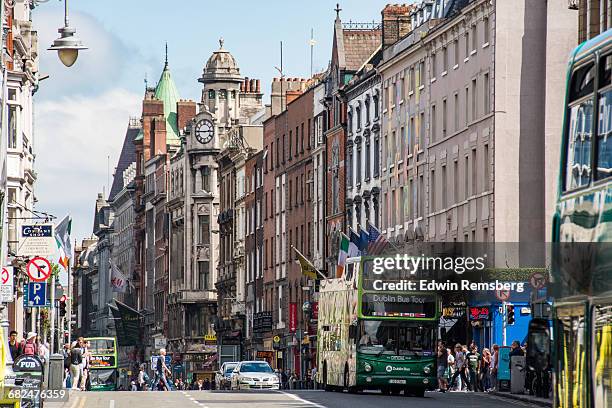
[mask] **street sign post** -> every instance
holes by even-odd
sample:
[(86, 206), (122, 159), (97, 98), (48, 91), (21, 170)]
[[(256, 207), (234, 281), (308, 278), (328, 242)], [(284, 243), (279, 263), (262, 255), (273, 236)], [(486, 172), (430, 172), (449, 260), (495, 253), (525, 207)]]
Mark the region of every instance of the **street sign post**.
[(13, 302), (14, 284), (14, 270), (12, 266), (7, 266), (2, 268), (0, 275), (0, 302), (6, 303)]
[(54, 224), (28, 224), (26, 225), (22, 225), (19, 236), (17, 255), (26, 257), (45, 256), (51, 256), (57, 251), (57, 244), (54, 235)]
[(38, 282), (43, 282), (47, 280), (51, 274), (52, 271), (50, 262), (45, 258), (37, 256), (30, 260), (27, 265), (26, 270), (29, 277), (31, 281)]
[(28, 285), (28, 307), (46, 307), (48, 303), (47, 302), (47, 284), (43, 282), (30, 282)]

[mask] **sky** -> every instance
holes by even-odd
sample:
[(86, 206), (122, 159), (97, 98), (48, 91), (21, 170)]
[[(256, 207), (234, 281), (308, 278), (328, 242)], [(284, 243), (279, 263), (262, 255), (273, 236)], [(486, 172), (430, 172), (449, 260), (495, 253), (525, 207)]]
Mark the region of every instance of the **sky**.
[[(97, 194), (104, 192), (107, 196), (130, 117), (140, 117), (146, 77), (150, 86), (156, 85), (163, 67), (166, 41), (168, 45), (169, 66), (182, 98), (199, 101), (202, 87), (197, 81), (208, 58), (219, 46), (219, 37), (224, 38), (224, 46), (236, 59), (243, 76), (261, 79), (262, 90), (269, 95), (270, 81), (279, 74), (274, 67), (280, 65), (280, 42), (283, 41), (283, 66), (286, 77), (308, 77), (310, 73), (310, 36), (313, 29), (315, 42), (313, 63), (315, 72), (324, 70), (330, 61), (336, 1), (324, 0), (239, 0), (235, 1), (185, 0), (170, 2), (163, 0), (70, 0), (69, 5), (70, 23), (89, 50), (80, 51), (76, 64), (70, 68), (63, 67), (55, 52), (45, 50), (58, 35), (57, 30), (63, 23), (63, 2), (51, 1), (34, 8), (33, 23), (39, 35), (40, 73), (50, 75), (41, 84), (35, 96), (35, 141), (37, 180), (35, 190), (38, 201), (36, 210), (50, 212), (60, 219), (69, 213), (73, 219), (72, 237), (78, 241), (92, 235), (94, 207)], [(389, 0), (352, 0), (340, 2), (342, 22), (379, 22), (381, 10)]]

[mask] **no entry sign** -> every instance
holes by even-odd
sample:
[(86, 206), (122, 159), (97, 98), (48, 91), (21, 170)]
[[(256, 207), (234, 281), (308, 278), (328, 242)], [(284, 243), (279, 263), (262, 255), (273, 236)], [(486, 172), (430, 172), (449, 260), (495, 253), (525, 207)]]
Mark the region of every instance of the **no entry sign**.
[(35, 257), (28, 262), (26, 269), (28, 275), (31, 281), (38, 282), (43, 282), (47, 280), (51, 274), (51, 265), (49, 261), (45, 258), (41, 257)]

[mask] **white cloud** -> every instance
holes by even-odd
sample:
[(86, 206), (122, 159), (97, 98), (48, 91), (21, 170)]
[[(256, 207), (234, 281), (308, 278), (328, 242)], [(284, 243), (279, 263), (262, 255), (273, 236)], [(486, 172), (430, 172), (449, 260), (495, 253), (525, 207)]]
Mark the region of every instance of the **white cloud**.
[(39, 176), (35, 189), (38, 200), (38, 208), (47, 210), (61, 218), (65, 213), (71, 213), (73, 217), (73, 237), (80, 238), (91, 235), (93, 220), (93, 211), (97, 193), (101, 192), (107, 182), (107, 156), (110, 156), (111, 183), (112, 173), (118, 159), (130, 116), (138, 113), (142, 97), (122, 89), (113, 89), (94, 97), (81, 96), (71, 97), (64, 97), (57, 101), (44, 101), (37, 104), (36, 127), (36, 168)]

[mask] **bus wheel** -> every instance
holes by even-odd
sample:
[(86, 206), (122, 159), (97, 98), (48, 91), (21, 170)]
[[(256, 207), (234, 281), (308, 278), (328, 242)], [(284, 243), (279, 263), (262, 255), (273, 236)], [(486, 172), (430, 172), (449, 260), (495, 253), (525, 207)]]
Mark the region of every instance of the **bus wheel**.
[(391, 389), (391, 394), (394, 395), (399, 395), (401, 391), (402, 390), (398, 388), (395, 388)]

